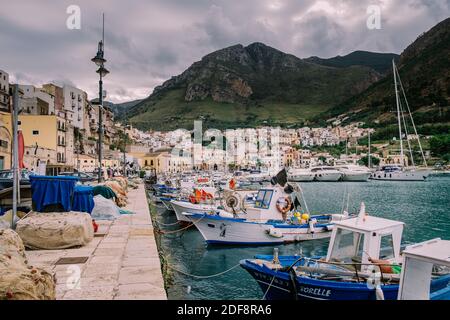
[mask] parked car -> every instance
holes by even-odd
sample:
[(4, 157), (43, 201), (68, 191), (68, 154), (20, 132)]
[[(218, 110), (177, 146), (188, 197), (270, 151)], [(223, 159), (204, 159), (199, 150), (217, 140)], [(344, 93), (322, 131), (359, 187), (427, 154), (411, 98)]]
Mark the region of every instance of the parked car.
[[(4, 170), (0, 171), (0, 191), (4, 189), (9, 188), (13, 186), (13, 171), (11, 170)], [(34, 174), (34, 173), (25, 169), (20, 172), (21, 173), (20, 180), (20, 184), (23, 185), (30, 184), (29, 177), (29, 176)]]
[(78, 177), (80, 181), (80, 182), (84, 183), (85, 182), (91, 182), (96, 180), (96, 179), (93, 175), (83, 172), (63, 172), (59, 173), (59, 176), (67, 176)]

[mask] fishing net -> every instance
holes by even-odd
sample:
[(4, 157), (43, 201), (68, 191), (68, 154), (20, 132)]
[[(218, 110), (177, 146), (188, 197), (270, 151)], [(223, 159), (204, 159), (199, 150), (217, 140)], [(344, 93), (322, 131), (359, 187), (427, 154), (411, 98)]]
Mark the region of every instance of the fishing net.
[(101, 195), (96, 195), (94, 198), (94, 207), (91, 213), (92, 218), (96, 220), (113, 220), (117, 219), (120, 215), (120, 213), (119, 209), (115, 203), (111, 199), (107, 199)]
[(55, 280), (53, 275), (42, 269), (29, 266), (26, 258), (24, 245), (18, 234), (12, 230), (3, 228), (0, 232), (0, 300), (55, 300)]
[(122, 186), (118, 181), (112, 181), (110, 180), (105, 182), (105, 185), (109, 187), (114, 191), (117, 196), (117, 197), (116, 201), (117, 205), (121, 207), (126, 206), (127, 202), (127, 198), (125, 189)]
[(87, 244), (93, 239), (94, 233), (91, 215), (81, 212), (49, 213), (40, 213), (32, 212), (26, 218), (21, 220), (17, 223), (16, 230), (23, 241), (24, 245), (28, 248), (35, 249), (64, 249), (79, 246), (83, 246)]

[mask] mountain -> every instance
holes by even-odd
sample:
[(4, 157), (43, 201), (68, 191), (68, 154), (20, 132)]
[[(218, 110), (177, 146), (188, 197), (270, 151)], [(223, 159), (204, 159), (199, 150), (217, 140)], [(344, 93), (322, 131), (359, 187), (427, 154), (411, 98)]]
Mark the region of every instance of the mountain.
[(135, 100), (133, 101), (121, 103), (111, 103), (109, 106), (112, 110), (116, 118), (122, 118), (126, 116), (126, 112), (131, 108), (141, 102), (143, 100)]
[(147, 98), (127, 109), (127, 115), (135, 126), (144, 129), (156, 129), (169, 130), (181, 127), (192, 128), (194, 120), (202, 119), (205, 126), (219, 129), (237, 127), (250, 127), (262, 124), (275, 125), (301, 125), (307, 120), (356, 94), (360, 93), (381, 78), (380, 74), (368, 66), (357, 66), (353, 65), (336, 67), (326, 66), (295, 57), (260, 43), (254, 43), (245, 47), (239, 44), (210, 53), (192, 65), (181, 74), (173, 77), (154, 89), (153, 93)]
[[(446, 124), (450, 123), (450, 18), (441, 22), (425, 33), (421, 35), (401, 53), (397, 66), (408, 100), (416, 124), (434, 124), (439, 123)], [(395, 112), (396, 108), (394, 84), (392, 70), (386, 76), (359, 94), (341, 103), (316, 117), (316, 122), (320, 122), (331, 117), (339, 116), (348, 117), (347, 121), (360, 120), (383, 127), (389, 124), (395, 124), (396, 118)]]
[(315, 56), (305, 59), (306, 61), (326, 66), (341, 68), (343, 68), (357, 65), (364, 66), (371, 68), (381, 74), (383, 74), (390, 70), (392, 65), (392, 60), (398, 61), (399, 55), (392, 53), (377, 53), (365, 51), (356, 51), (344, 56), (338, 56), (331, 58), (327, 59), (323, 59)]

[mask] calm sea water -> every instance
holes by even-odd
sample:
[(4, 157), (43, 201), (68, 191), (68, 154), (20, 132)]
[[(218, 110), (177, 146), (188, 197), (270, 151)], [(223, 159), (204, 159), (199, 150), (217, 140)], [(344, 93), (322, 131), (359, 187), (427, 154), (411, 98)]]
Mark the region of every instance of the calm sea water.
[[(309, 210), (313, 213), (341, 213), (346, 193), (350, 194), (349, 212), (357, 212), (361, 201), (365, 202), (367, 211), (370, 215), (384, 217), (405, 222), (403, 237), (403, 243), (414, 243), (437, 237), (450, 240), (450, 177), (432, 177), (426, 182), (390, 182), (374, 181), (363, 183), (354, 182), (320, 183), (303, 183), (302, 187)], [(189, 274), (205, 276), (219, 273), (238, 264), (241, 259), (251, 258), (256, 254), (273, 254), (273, 246), (258, 247), (223, 247), (206, 246), (201, 235), (194, 227), (176, 235), (165, 235), (161, 237), (161, 248), (172, 266)], [(224, 275), (210, 279), (194, 279), (174, 271), (172, 275), (172, 283), (168, 289), (168, 299), (262, 299), (262, 292), (251, 276), (241, 268), (237, 267)], [(328, 239), (278, 246), (280, 255), (290, 255), (302, 253), (308, 255), (325, 255), (328, 247)], [(158, 208), (157, 220), (165, 224), (176, 223), (175, 214)], [(180, 226), (165, 226), (164, 230), (176, 230)]]

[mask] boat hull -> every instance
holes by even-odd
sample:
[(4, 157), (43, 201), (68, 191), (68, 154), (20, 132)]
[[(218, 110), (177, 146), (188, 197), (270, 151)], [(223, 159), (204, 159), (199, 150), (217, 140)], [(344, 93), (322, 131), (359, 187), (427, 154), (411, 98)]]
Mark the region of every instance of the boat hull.
[[(295, 299), (300, 300), (377, 300), (376, 290), (367, 285), (366, 281), (354, 283), (315, 279), (308, 277), (295, 275), (291, 276), (288, 272), (275, 271), (263, 265), (259, 265), (248, 260), (242, 260), (240, 263), (242, 268), (249, 272), (252, 277), (256, 280), (267, 300), (291, 300)], [(385, 300), (397, 300), (399, 284), (381, 285)], [(439, 290), (446, 287), (450, 280), (448, 276), (443, 277), (432, 281), (431, 286), (432, 291)]]
[[(281, 225), (265, 223), (249, 222), (244, 219), (224, 218), (217, 215), (199, 214), (185, 214), (195, 225), (202, 235), (205, 240), (208, 244), (233, 245), (266, 245), (288, 243), (310, 240), (329, 238), (331, 234), (329, 225), (316, 225), (314, 233), (310, 232), (309, 227), (305, 225), (301, 226), (290, 225)], [(283, 237), (270, 236), (270, 229), (274, 230)]]
[(315, 176), (315, 174), (293, 174), (288, 176), (288, 180), (294, 182), (309, 182), (314, 180)]
[(183, 214), (183, 212), (192, 213), (207, 213), (213, 210), (213, 206), (199, 205), (193, 204), (189, 202), (185, 201), (181, 201), (172, 200), (171, 205), (175, 213), (178, 220), (178, 221), (191, 222), (191, 221), (187, 216)]
[(343, 174), (342, 173), (334, 172), (320, 172), (315, 174), (315, 179), (316, 181), (325, 182), (334, 182), (338, 181), (342, 178)]
[(374, 180), (389, 181), (423, 181), (427, 179), (430, 174), (430, 172), (425, 170), (424, 171), (418, 170), (416, 171), (397, 171), (391, 172), (377, 171), (372, 174), (370, 178), (370, 179)]
[(368, 181), (371, 174), (370, 172), (362, 172), (360, 173), (344, 173), (342, 179), (342, 181), (346, 181), (363, 182)]

